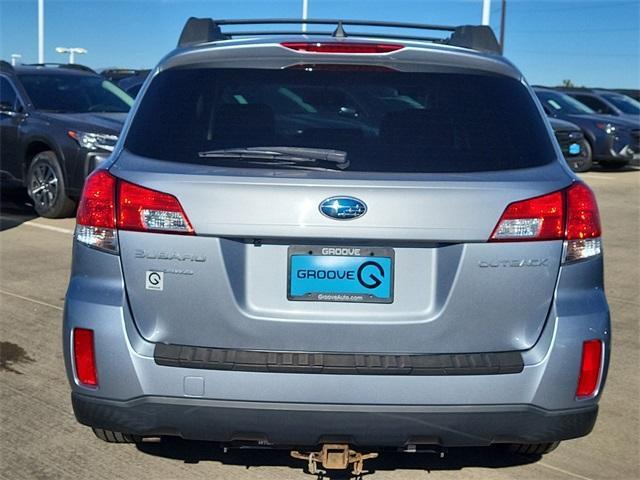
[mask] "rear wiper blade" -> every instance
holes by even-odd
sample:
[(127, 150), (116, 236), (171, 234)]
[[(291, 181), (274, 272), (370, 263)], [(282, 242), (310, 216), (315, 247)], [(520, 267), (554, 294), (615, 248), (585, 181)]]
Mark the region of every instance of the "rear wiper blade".
[(259, 164), (283, 166), (322, 166), (328, 168), (346, 169), (350, 163), (347, 159), (347, 152), (339, 150), (316, 148), (281, 146), (271, 146), (267, 147), (254, 147), (222, 149), (199, 152), (198, 155), (201, 158), (207, 158), (231, 160), (234, 159), (245, 159), (251, 161), (264, 161)]

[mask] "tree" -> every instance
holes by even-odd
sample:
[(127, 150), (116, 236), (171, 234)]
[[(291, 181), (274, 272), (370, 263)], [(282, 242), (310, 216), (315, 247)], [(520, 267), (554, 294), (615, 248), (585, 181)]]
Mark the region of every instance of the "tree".
[(575, 86), (573, 82), (569, 79), (565, 79), (563, 80), (562, 81), (562, 86), (565, 87), (570, 88), (574, 88)]

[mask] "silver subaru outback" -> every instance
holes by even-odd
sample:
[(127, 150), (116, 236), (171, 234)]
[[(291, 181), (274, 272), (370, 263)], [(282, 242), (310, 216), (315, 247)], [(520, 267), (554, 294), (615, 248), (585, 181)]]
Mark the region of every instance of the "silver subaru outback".
[[(161, 60), (143, 87), (112, 157), (87, 178), (77, 214), (72, 270), (64, 312), (64, 351), (75, 416), (105, 441), (120, 442), (167, 436), (234, 444), (296, 448), (294, 454), (334, 468), (367, 459), (366, 449), (507, 445), (519, 453), (545, 454), (562, 440), (585, 436), (593, 428), (610, 358), (610, 315), (604, 291), (600, 221), (593, 192), (568, 169), (541, 107), (520, 72), (502, 56), (489, 28), (324, 20), (308, 21), (317, 31), (300, 34), (290, 20), (188, 20), (177, 48)], [(279, 32), (236, 30), (239, 24), (281, 23)], [(357, 33), (360, 26), (394, 27), (394, 34)], [(406, 28), (440, 34), (436, 39), (402, 34)]]

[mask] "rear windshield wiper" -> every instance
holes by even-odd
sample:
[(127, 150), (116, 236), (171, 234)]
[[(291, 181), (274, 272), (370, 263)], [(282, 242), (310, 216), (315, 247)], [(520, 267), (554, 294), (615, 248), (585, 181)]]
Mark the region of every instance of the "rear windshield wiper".
[(225, 160), (242, 160), (252, 164), (281, 166), (295, 168), (311, 168), (315, 167), (344, 170), (351, 164), (347, 159), (347, 152), (339, 150), (315, 148), (282, 146), (270, 146), (268, 147), (253, 147), (222, 149), (199, 152), (198, 157)]

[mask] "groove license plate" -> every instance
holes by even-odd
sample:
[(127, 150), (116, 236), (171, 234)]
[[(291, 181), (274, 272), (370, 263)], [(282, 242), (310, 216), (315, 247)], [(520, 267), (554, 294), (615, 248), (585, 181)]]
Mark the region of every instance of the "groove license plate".
[(338, 247), (290, 246), (288, 252), (288, 299), (292, 301), (313, 301), (367, 303), (393, 303), (394, 269), (394, 251), (390, 248), (366, 247)]

